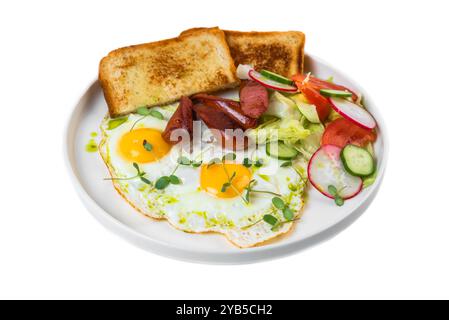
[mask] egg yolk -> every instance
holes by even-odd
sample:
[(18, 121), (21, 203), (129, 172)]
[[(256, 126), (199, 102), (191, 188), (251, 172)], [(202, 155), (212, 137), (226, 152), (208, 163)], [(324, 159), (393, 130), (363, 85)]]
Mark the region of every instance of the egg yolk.
[[(147, 163), (157, 161), (166, 155), (171, 150), (171, 145), (167, 144), (163, 139), (160, 131), (148, 128), (139, 128), (131, 131), (122, 136), (119, 142), (119, 151), (123, 158), (129, 161), (139, 163)], [(146, 141), (146, 149), (144, 145)]]
[[(200, 180), (200, 185), (203, 190), (219, 198), (232, 198), (240, 195), (245, 189), (251, 181), (251, 174), (250, 170), (242, 165), (238, 164), (225, 163), (223, 164), (215, 164), (210, 166), (204, 165), (201, 167)], [(222, 191), (223, 187), (233, 175), (235, 175), (231, 183), (232, 186), (227, 187), (223, 193)]]

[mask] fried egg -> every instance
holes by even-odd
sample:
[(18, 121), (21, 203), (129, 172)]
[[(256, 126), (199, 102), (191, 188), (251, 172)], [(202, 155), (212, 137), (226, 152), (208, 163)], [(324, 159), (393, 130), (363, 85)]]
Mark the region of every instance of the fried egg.
[[(167, 122), (175, 108), (173, 107), (155, 108), (164, 115), (164, 119), (132, 114), (125, 118), (117, 119), (105, 118), (101, 124), (102, 138), (99, 150), (110, 172), (115, 188), (133, 207), (146, 216), (157, 219), (165, 219), (177, 229), (193, 233), (214, 232), (222, 234), (233, 244), (241, 248), (251, 247), (288, 232), (293, 226), (293, 222), (280, 223), (275, 228), (262, 218), (268, 214), (274, 217), (281, 222), (285, 220), (282, 211), (273, 206), (272, 198), (278, 194), (295, 214), (295, 218), (299, 217), (303, 206), (304, 180), (294, 167), (281, 167), (279, 161), (266, 155), (264, 146), (235, 152), (235, 159), (219, 161), (226, 152), (219, 148), (214, 148), (206, 143), (195, 145), (192, 153), (183, 151), (181, 144), (172, 146), (164, 141), (161, 135), (166, 126)], [(173, 183), (162, 189), (155, 188), (156, 182), (162, 177), (172, 175), (179, 177), (179, 183)], [(248, 157), (252, 160), (260, 160), (264, 166), (249, 166), (244, 164), (244, 159)], [(182, 155), (198, 165), (182, 165), (177, 162)], [(250, 192), (250, 202), (246, 201), (247, 190), (250, 185), (258, 192)]]

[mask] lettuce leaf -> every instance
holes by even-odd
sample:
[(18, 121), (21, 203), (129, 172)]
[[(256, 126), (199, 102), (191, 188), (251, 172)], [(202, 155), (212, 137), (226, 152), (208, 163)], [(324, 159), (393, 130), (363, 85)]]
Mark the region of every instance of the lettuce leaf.
[(291, 95), (290, 99), (295, 102), (296, 106), (303, 116), (307, 118), (307, 120), (313, 123), (320, 123), (320, 121), (315, 105), (308, 103), (307, 99), (301, 94), (297, 94), (292, 96)]
[(264, 115), (274, 116), (278, 118), (285, 119), (283, 118), (291, 119), (295, 119), (299, 120), (301, 115), (295, 103), (290, 99), (278, 92), (275, 92), (271, 95), (268, 108)]
[(299, 119), (291, 119), (285, 118), (271, 122), (270, 122), (255, 129), (250, 131), (248, 134), (251, 137), (258, 143), (265, 143), (270, 141), (274, 141), (281, 140), (288, 144), (294, 144), (300, 140), (305, 139), (311, 134), (311, 131), (305, 128)]
[(321, 138), (324, 131), (324, 126), (321, 124), (313, 124), (313, 123), (308, 125), (307, 129), (311, 134), (306, 138), (297, 142), (295, 146), (298, 151), (301, 152), (306, 159), (310, 159), (311, 157), (320, 146)]

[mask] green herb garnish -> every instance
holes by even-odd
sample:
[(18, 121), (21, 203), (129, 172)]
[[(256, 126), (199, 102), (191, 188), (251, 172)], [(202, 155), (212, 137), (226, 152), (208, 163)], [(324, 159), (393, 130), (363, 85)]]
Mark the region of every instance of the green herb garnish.
[(289, 207), (280, 197), (277, 196), (272, 198), (272, 202), (273, 206), (272, 213), (273, 213), (277, 210), (281, 210), (285, 220), (280, 220), (272, 214), (265, 214), (261, 219), (242, 228), (243, 229), (247, 229), (263, 221), (272, 226), (271, 230), (276, 231), (286, 223), (291, 223), (295, 221), (300, 220), (300, 218), (295, 219), (295, 215), (293, 211)]
[(159, 111), (155, 110), (151, 110), (149, 114), (151, 116), (158, 119), (163, 120), (164, 120), (164, 116)]
[(250, 200), (251, 193), (257, 193), (274, 195), (275, 196), (280, 197), (281, 195), (277, 193), (269, 191), (259, 190), (254, 189), (257, 183), (257, 181), (253, 179), (254, 180), (251, 180), (247, 187), (244, 189), (246, 190), (245, 199), (249, 204)]
[(181, 182), (180, 178), (175, 175), (172, 175), (168, 178), (170, 179), (170, 183), (173, 184), (177, 185), (181, 183)]
[(228, 182), (224, 183), (221, 189), (222, 194), (223, 193), (226, 192), (228, 188), (232, 186), (232, 182), (234, 179), (236, 175), (236, 172), (232, 172), (234, 173), (229, 177)]
[(286, 207), (282, 210), (284, 218), (289, 221), (293, 219), (294, 217), (294, 212), (288, 207)]
[(159, 111), (150, 109), (148, 107), (144, 106), (143, 107), (139, 107), (136, 111), (136, 113), (142, 116), (142, 117), (135, 121), (133, 125), (130, 130), (131, 132), (137, 124), (139, 122), (146, 118), (147, 116), (151, 116), (158, 119), (162, 120), (164, 119), (163, 115)]
[(333, 196), (334, 197), (334, 201), (337, 206), (343, 206), (344, 204), (344, 200), (341, 196), (339, 192), (335, 186), (329, 184), (328, 189), (329, 194)]
[(182, 165), (186, 166), (193, 165), (191, 166), (196, 167), (201, 166), (202, 162), (196, 162), (191, 160), (184, 156), (182, 156), (177, 159), (177, 165), (173, 171), (169, 176), (163, 176), (159, 178), (156, 182), (155, 187), (160, 190), (167, 188), (170, 184), (177, 185), (181, 184), (182, 180), (177, 176), (175, 174), (181, 164)]
[(197, 162), (193, 162), (191, 163), (192, 167), (196, 168), (202, 165), (202, 161), (195, 161)]
[(178, 164), (185, 166), (191, 166), (195, 168), (196, 168), (202, 165), (202, 161), (199, 161), (191, 160), (188, 158), (184, 156), (182, 156), (177, 159)]
[(278, 219), (272, 215), (271, 214), (267, 214), (263, 216), (263, 219), (264, 221), (272, 226), (274, 226), (278, 223)]
[(337, 194), (337, 190), (335, 186), (331, 185), (328, 186), (328, 191), (332, 196), (336, 196)]
[(339, 196), (336, 196), (335, 198), (335, 202), (337, 206), (343, 206), (344, 204), (344, 199)]
[(252, 165), (252, 163), (250, 159), (248, 158), (244, 158), (243, 163), (244, 166), (248, 168), (250, 168)]
[(300, 220), (300, 218), (295, 219), (295, 215), (293, 211), (289, 207), (280, 197), (273, 197), (272, 200), (273, 207), (272, 212), (273, 214), (277, 210), (281, 210), (285, 220), (280, 220), (271, 214), (265, 214), (261, 219), (242, 228), (243, 229), (247, 229), (263, 221), (267, 223), (272, 226), (271, 231), (276, 231), (285, 224)]
[(258, 168), (263, 166), (263, 161), (262, 159), (258, 159), (258, 161), (257, 159), (254, 165), (254, 166)]
[(286, 220), (282, 221), (278, 221), (278, 223), (277, 224), (273, 226), (272, 230), (274, 231), (279, 229), (280, 227), (286, 223), (289, 223), (300, 219), (294, 219), (295, 215), (293, 211), (289, 207), (280, 197), (275, 197), (272, 199), (272, 203), (275, 208), (281, 210), (284, 218)]
[(143, 143), (143, 145), (145, 149), (146, 150), (150, 152), (153, 150), (153, 146), (149, 143), (148, 144), (147, 140), (144, 140)]
[(137, 163), (133, 162), (133, 167), (136, 169), (137, 173), (136, 175), (128, 178), (106, 178), (103, 180), (113, 180), (111, 181), (118, 180), (125, 181), (129, 180), (133, 180), (137, 178), (138, 178), (143, 182), (146, 184), (150, 185), (152, 184), (151, 181), (146, 178), (145, 177), (146, 173), (142, 171), (141, 170)]
[(222, 158), (222, 162), (229, 161), (234, 161), (236, 158), (237, 157), (235, 153), (229, 153), (225, 155)]
[(165, 176), (161, 177), (157, 180), (155, 185), (156, 189), (161, 190), (165, 189), (170, 183), (170, 178), (168, 176)]
[(152, 184), (151, 181), (150, 181), (146, 178), (142, 176), (140, 178), (142, 182), (147, 183), (145, 184), (151, 185)]
[(136, 111), (137, 114), (144, 116), (146, 116), (150, 114), (150, 111), (148, 107), (144, 106), (143, 107), (139, 107)]
[(216, 164), (222, 163), (220, 162), (222, 161), (218, 158), (215, 158), (213, 159), (209, 162), (207, 167), (208, 169), (212, 166)]
[(255, 161), (253, 161), (248, 158), (244, 158), (243, 163), (244, 166), (248, 168), (255, 166), (257, 168), (258, 168), (262, 167), (264, 163), (262, 158)]
[[(228, 180), (222, 187), (222, 192), (225, 192), (230, 186), (237, 196), (238, 194), (245, 204), (249, 204), (248, 203), (244, 197), (243, 197), (239, 191), (232, 183), (232, 182), (236, 175), (236, 172), (233, 172), (232, 177), (227, 170), (225, 165), (222, 166), (222, 167), (226, 175)], [(222, 160), (222, 165), (223, 164), (225, 157), (223, 157)]]
[(112, 130), (118, 127), (123, 124), (127, 121), (129, 117), (127, 116), (125, 117), (123, 117), (109, 120), (108, 125), (108, 130)]
[(187, 166), (191, 164), (191, 160), (184, 156), (180, 156), (182, 157), (178, 158), (177, 162), (182, 165)]
[(272, 199), (272, 203), (277, 209), (282, 210), (286, 207), (285, 202), (279, 197), (275, 197)]

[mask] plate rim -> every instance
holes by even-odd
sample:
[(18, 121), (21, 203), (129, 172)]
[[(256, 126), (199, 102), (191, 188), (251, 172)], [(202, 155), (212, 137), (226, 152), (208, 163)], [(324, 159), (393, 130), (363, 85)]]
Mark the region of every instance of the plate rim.
[(328, 240), (343, 231), (360, 217), (373, 201), (382, 183), (386, 171), (389, 153), (389, 137), (386, 123), (375, 102), (359, 83), (338, 68), (334, 67), (331, 63), (312, 54), (306, 53), (305, 58), (327, 66), (350, 82), (356, 84), (370, 104), (370, 108), (376, 111), (376, 121), (382, 129), (383, 155), (376, 181), (370, 188), (364, 200), (351, 212), (345, 218), (317, 233), (291, 242), (280, 242), (268, 245), (238, 250), (226, 253), (209, 250), (203, 250), (183, 248), (147, 236), (124, 224), (107, 212), (90, 196), (81, 183), (76, 173), (72, 151), (73, 147), (72, 128), (81, 102), (95, 85), (99, 85), (98, 79), (94, 79), (77, 97), (76, 102), (69, 113), (65, 122), (63, 144), (63, 157), (70, 178), (77, 193), (86, 209), (107, 229), (140, 248), (153, 253), (170, 258), (189, 262), (209, 264), (247, 264), (276, 259), (299, 252)]

